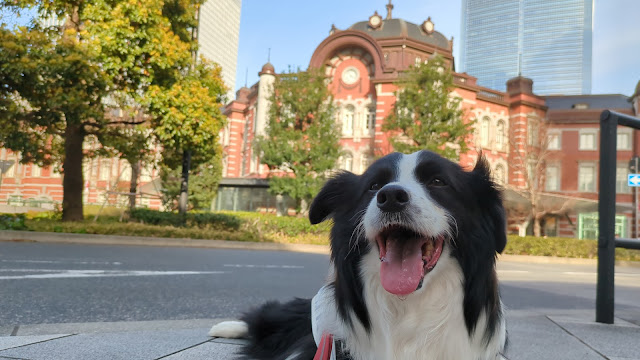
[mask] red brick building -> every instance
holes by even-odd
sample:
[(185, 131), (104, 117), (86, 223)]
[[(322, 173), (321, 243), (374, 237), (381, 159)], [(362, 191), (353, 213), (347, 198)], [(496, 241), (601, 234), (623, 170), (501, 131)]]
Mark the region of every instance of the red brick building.
[[(495, 178), (508, 189), (507, 202), (523, 202), (515, 190), (526, 186), (526, 174), (513, 166), (514, 155), (533, 139), (543, 136), (552, 140), (541, 201), (556, 207), (555, 213), (545, 216), (544, 231), (550, 235), (592, 237), (592, 214), (597, 208), (597, 170), (599, 113), (606, 108), (631, 114), (637, 110), (638, 94), (634, 97), (635, 107), (624, 95), (551, 96), (543, 97), (535, 95), (532, 81), (522, 76), (508, 81), (506, 93), (478, 86), (475, 78), (465, 73), (454, 73), (454, 89), (451, 95), (462, 98), (465, 121), (475, 121), (475, 131), (471, 140), (473, 151), (461, 155), (462, 166), (473, 166), (480, 149), (490, 162)], [(389, 142), (389, 134), (381, 130), (384, 119), (390, 112), (395, 101), (396, 82), (399, 73), (438, 54), (443, 57), (453, 66), (453, 41), (435, 30), (434, 24), (429, 17), (420, 25), (393, 18), (389, 10), (386, 19), (375, 13), (366, 21), (359, 22), (344, 30), (332, 28), (330, 35), (319, 44), (311, 58), (309, 67), (323, 69), (328, 77), (337, 108), (336, 120), (342, 128), (341, 144), (346, 153), (339, 161), (339, 167), (357, 173), (363, 172), (373, 159), (393, 151)], [(250, 88), (242, 87), (224, 110), (230, 121), (222, 136), (225, 151), (222, 190), (234, 179), (245, 179), (245, 187), (250, 179), (265, 179), (269, 174), (267, 167), (261, 164), (252, 142), (255, 135), (263, 134), (267, 121), (269, 90), (277, 74), (272, 64), (267, 63), (260, 72), (260, 80)], [(632, 236), (633, 199), (628, 188), (622, 189), (622, 178), (626, 187), (626, 174), (623, 167), (633, 155), (639, 152), (636, 132), (623, 129), (618, 141), (625, 144), (618, 154), (619, 162), (620, 193), (618, 197), (619, 211), (622, 215), (620, 229), (627, 236)], [(511, 230), (523, 233), (530, 224), (522, 221), (512, 224)], [(249, 198), (255, 196), (246, 191), (241, 197)]]

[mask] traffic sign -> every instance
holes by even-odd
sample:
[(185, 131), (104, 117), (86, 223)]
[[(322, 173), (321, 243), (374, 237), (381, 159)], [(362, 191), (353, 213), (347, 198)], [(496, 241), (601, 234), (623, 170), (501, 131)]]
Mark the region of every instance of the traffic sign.
[(628, 174), (628, 186), (633, 187), (640, 187), (640, 174)]

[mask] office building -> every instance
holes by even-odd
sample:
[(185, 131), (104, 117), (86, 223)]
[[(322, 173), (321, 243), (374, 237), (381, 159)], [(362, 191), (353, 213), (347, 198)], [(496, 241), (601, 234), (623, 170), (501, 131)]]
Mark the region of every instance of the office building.
[(497, 90), (504, 91), (507, 80), (520, 74), (534, 80), (536, 93), (541, 95), (560, 94), (570, 95), (591, 93), (593, 9), (593, 0), (463, 0), (461, 22), (461, 49), (460, 70), (478, 78), (478, 84)]

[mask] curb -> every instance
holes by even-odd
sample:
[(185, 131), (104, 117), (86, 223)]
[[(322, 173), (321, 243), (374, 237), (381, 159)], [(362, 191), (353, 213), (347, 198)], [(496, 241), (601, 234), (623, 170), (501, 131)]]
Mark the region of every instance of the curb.
[(146, 246), (172, 247), (211, 248), (274, 251), (288, 251), (321, 254), (329, 254), (329, 245), (289, 244), (257, 242), (249, 242), (218, 240), (191, 239), (185, 238), (165, 238), (130, 236), (62, 233), (18, 231), (7, 230), (5, 231), (0, 231), (0, 241), (26, 242), (49, 243), (76, 244), (105, 245)]
[[(110, 235), (38, 232), (5, 230), (0, 232), (0, 241), (49, 243), (103, 245), (142, 246), (173, 247), (205, 248), (274, 251), (286, 251), (329, 255), (330, 247), (326, 245), (292, 244), (257, 242), (247, 242), (223, 240), (213, 240), (178, 238), (165, 238), (130, 236)], [(569, 258), (541, 256), (502, 254), (497, 257), (498, 261), (543, 264), (554, 264), (597, 265), (597, 259)], [(640, 267), (640, 262), (626, 261), (616, 261), (615, 265), (622, 266)]]

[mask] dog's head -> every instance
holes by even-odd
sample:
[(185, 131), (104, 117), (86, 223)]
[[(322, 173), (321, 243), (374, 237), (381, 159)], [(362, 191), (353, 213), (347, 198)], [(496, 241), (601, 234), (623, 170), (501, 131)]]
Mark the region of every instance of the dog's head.
[(312, 204), (309, 215), (312, 223), (318, 223), (331, 217), (335, 220), (332, 232), (332, 259), (359, 256), (360, 252), (376, 251), (380, 259), (380, 280), (384, 288), (390, 293), (403, 296), (414, 292), (422, 287), (423, 281), (437, 265), (443, 254), (450, 254), (458, 259), (464, 272), (472, 272), (477, 265), (486, 261), (493, 263), (496, 252), (501, 252), (506, 244), (504, 211), (500, 194), (491, 180), (489, 168), (485, 159), (481, 157), (473, 171), (465, 171), (458, 165), (432, 152), (423, 151), (408, 155), (394, 153), (379, 159), (360, 176), (347, 172), (342, 173), (327, 182)]

